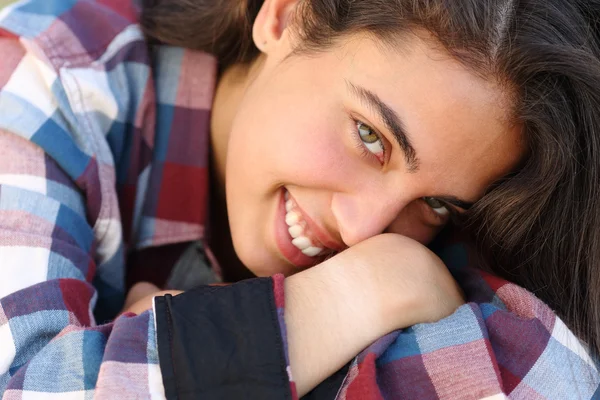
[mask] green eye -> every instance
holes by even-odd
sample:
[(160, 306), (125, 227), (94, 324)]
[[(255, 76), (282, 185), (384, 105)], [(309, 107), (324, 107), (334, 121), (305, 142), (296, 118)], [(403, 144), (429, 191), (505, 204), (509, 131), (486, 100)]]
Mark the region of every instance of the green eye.
[(448, 209), (443, 202), (433, 197), (424, 197), (423, 200), (432, 210), (440, 215), (448, 215), (450, 211)]
[(357, 125), (361, 139), (366, 143), (373, 143), (380, 139), (378, 137), (370, 127), (360, 122)]
[(378, 156), (382, 155), (384, 151), (384, 147), (382, 141), (378, 135), (372, 128), (362, 122), (358, 121), (356, 125), (357, 126), (358, 134), (361, 140), (364, 144), (368, 151)]

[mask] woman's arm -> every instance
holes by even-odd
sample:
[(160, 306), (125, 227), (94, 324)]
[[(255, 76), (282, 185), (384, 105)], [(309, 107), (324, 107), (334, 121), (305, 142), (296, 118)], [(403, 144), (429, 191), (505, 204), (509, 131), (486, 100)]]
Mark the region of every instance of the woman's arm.
[(343, 366), (361, 351), (377, 339), (392, 331), (419, 323), (436, 321), (450, 314), (463, 303), (462, 293), (442, 262), (424, 246), (410, 239), (398, 235), (386, 234), (371, 238), (313, 268), (286, 279), (286, 316), (291, 366), (299, 392), (302, 396)]
[[(462, 302), (461, 292), (439, 259), (423, 246), (409, 239), (396, 235), (380, 235), (356, 246), (317, 266), (287, 278), (282, 286), (282, 279), (275, 279), (275, 292), (285, 290), (285, 323), (291, 371), (299, 395), (303, 396), (336, 371), (378, 338), (394, 330), (421, 322), (435, 321), (453, 312)], [(219, 375), (213, 375), (207, 382), (201, 383), (201, 377), (213, 374), (224, 365), (220, 360), (227, 357), (229, 346), (236, 349), (236, 356), (227, 361), (242, 367), (231, 373), (230, 380), (235, 380), (247, 394), (256, 390), (256, 380), (262, 381), (266, 375), (278, 375), (260, 370), (271, 360), (277, 360), (277, 355), (268, 350), (278, 347), (277, 328), (264, 316), (269, 314), (268, 306), (263, 306), (260, 316), (253, 311), (260, 306), (266, 287), (261, 291), (253, 290), (260, 284), (259, 280), (250, 280), (226, 287), (202, 288), (182, 294), (177, 297), (157, 298), (162, 307), (156, 309), (159, 347), (162, 359), (171, 360), (162, 370), (192, 371), (189, 382), (172, 386), (174, 394), (195, 393), (199, 396), (211, 383), (226, 391), (227, 397), (239, 396), (238, 387), (223, 388), (219, 386)], [(150, 307), (152, 294), (128, 308), (138, 312)], [(219, 336), (229, 329), (245, 332), (243, 336), (232, 335), (224, 344)], [(257, 362), (249, 362), (255, 348), (261, 348), (256, 356)], [(154, 295), (179, 295), (177, 291), (164, 291)], [(213, 352), (197, 342), (213, 344)], [(264, 397), (269, 396), (264, 392), (255, 392)], [(274, 305), (282, 311), (284, 304)]]

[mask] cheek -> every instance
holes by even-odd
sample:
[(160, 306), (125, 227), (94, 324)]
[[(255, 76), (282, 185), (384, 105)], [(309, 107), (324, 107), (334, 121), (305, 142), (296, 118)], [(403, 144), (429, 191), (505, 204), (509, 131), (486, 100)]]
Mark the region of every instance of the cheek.
[[(274, 180), (279, 184), (317, 188), (344, 178), (343, 171), (349, 169), (348, 150), (348, 144), (344, 142), (343, 127), (322, 115), (315, 112), (310, 119), (299, 118), (296, 114), (279, 115), (263, 126), (261, 135), (253, 134), (245, 139), (247, 143), (246, 150), (252, 155), (254, 166), (248, 164), (247, 168), (260, 168), (270, 180)], [(252, 137), (262, 137), (261, 141), (252, 140)]]
[[(275, 179), (289, 179), (287, 175), (302, 179), (302, 173), (317, 170), (323, 173), (332, 171), (346, 161), (343, 153), (347, 156), (348, 142), (343, 141), (349, 136), (347, 119), (335, 90), (322, 90), (326, 82), (313, 82), (320, 77), (312, 75), (303, 80), (275, 76), (267, 83), (259, 82), (249, 90), (234, 123), (234, 128), (230, 142), (230, 155), (227, 160), (234, 163), (242, 159), (247, 160), (245, 168), (262, 168)], [(296, 71), (297, 75), (303, 73)]]
[(344, 162), (345, 149), (343, 143), (340, 143), (338, 134), (335, 127), (326, 125), (326, 123), (321, 124), (307, 125), (300, 129), (295, 129), (281, 135), (278, 139), (280, 152), (278, 155), (278, 161), (280, 165), (285, 166), (288, 171), (296, 171), (299, 175), (305, 170), (318, 172), (321, 174), (331, 173), (338, 169), (340, 164)]

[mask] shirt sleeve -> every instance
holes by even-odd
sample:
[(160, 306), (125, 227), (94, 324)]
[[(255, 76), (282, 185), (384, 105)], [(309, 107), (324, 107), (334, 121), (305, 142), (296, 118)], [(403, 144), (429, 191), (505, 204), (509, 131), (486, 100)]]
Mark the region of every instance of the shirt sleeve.
[(277, 275), (271, 278), (257, 278), (226, 286), (201, 286), (174, 297), (170, 295), (155, 297), (154, 304), (159, 355), (166, 396), (170, 399), (195, 399), (199, 398), (218, 399), (252, 398), (261, 399), (298, 399), (289, 364), (284, 317), (283, 275)]
[[(12, 36), (0, 29), (0, 49), (3, 55), (0, 73), (0, 398), (84, 399), (89, 398), (165, 398), (165, 392), (160, 365), (153, 311), (138, 315), (126, 314), (109, 323), (104, 324), (122, 305), (124, 263), (123, 231), (115, 187), (115, 171), (111, 166), (114, 156), (103, 137), (94, 133), (104, 131), (97, 124), (112, 126), (109, 106), (115, 97), (108, 97), (106, 77), (87, 66), (56, 69), (49, 55), (40, 50), (39, 42)], [(265, 357), (277, 362), (260, 374), (266, 380), (278, 381), (287, 398), (293, 398), (294, 389), (288, 374), (283, 319), (283, 286), (281, 277), (261, 281), (260, 285), (252, 286), (257, 299), (245, 305), (257, 318), (239, 326), (248, 332), (268, 332), (260, 324), (269, 320), (269, 342), (236, 341), (230, 318), (205, 327), (249, 355), (253, 344), (262, 344)], [(235, 308), (224, 304), (231, 298), (227, 289), (210, 296), (216, 312)], [(222, 358), (220, 366), (217, 382), (228, 379), (232, 372), (227, 366), (230, 359)], [(250, 301), (246, 284), (233, 285), (231, 291)]]
[[(10, 399), (41, 395), (48, 399), (81, 398), (114, 398), (117, 392), (121, 398), (163, 398), (166, 390), (173, 390), (175, 381), (206, 385), (234, 391), (244, 388), (264, 399), (296, 398), (294, 385), (289, 372), (283, 317), (283, 277), (265, 278), (221, 288), (204, 287), (175, 299), (175, 308), (169, 310), (167, 300), (158, 304), (157, 326), (152, 310), (139, 315), (126, 314), (107, 324), (97, 325), (93, 312), (98, 298), (95, 282), (98, 260), (94, 227), (89, 224), (88, 200), (78, 184), (38, 145), (6, 129), (0, 129), (0, 322), (0, 395)], [(176, 364), (181, 362), (203, 367), (198, 376)], [(158, 335), (163, 344), (163, 352), (159, 357), (156, 326), (163, 330)], [(36, 135), (51, 135), (51, 131), (42, 126)], [(195, 343), (194, 353), (185, 354), (190, 343)], [(179, 333), (174, 336), (164, 336), (165, 328), (168, 335), (177, 327)], [(187, 339), (196, 331), (198, 335), (193, 342)], [(167, 378), (163, 387), (163, 374), (166, 370)], [(185, 325), (190, 321), (196, 321), (198, 325)], [(176, 348), (175, 359), (169, 352)], [(191, 354), (199, 355), (194, 363)], [(202, 306), (189, 307), (191, 302)]]
[(92, 227), (87, 222), (83, 196), (58, 165), (36, 145), (7, 131), (0, 131), (0, 308), (0, 398), (26, 398), (31, 395), (52, 399), (68, 398), (114, 398), (114, 392), (132, 398), (164, 395), (158, 360), (152, 313), (123, 315), (110, 324), (96, 325), (92, 314), (98, 293), (92, 283), (95, 271)]
[(516, 285), (477, 268), (479, 259), (470, 244), (447, 236), (433, 248), (442, 258), (463, 290), (467, 301), (451, 315), (437, 322), (419, 324), (383, 337), (360, 354), (353, 362), (339, 392), (339, 398), (350, 400), (373, 400), (385, 398), (450, 399), (510, 399), (519, 400), (540, 399), (553, 400), (598, 399), (600, 394), (600, 377), (598, 360), (553, 311), (532, 293)]

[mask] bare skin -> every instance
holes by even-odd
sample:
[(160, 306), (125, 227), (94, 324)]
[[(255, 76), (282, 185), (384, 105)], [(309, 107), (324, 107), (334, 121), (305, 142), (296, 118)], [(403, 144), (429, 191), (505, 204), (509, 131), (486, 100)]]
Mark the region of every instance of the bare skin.
[[(523, 154), (520, 127), (510, 123), (510, 95), (492, 79), (487, 80), (473, 74), (439, 48), (425, 32), (402, 36), (394, 48), (384, 46), (374, 38), (361, 33), (341, 40), (329, 50), (309, 56), (289, 55), (297, 44), (291, 16), (298, 0), (265, 0), (254, 26), (253, 38), (262, 55), (249, 67), (235, 66), (226, 71), (218, 84), (211, 123), (213, 166), (218, 191), (225, 194), (229, 230), (222, 230), (223, 237), (214, 236), (217, 243), (234, 243), (222, 253), (236, 254), (242, 264), (256, 276), (285, 275), (285, 296), (290, 364), (301, 397), (383, 334), (418, 323), (436, 321), (452, 313), (463, 302), (462, 293), (441, 261), (424, 246), (448, 222), (450, 213), (459, 213), (482, 197), (489, 185), (513, 169)], [(327, 235), (330, 248), (323, 249), (330, 259), (301, 257), (300, 251), (281, 243), (291, 239), (282, 227), (281, 200), (286, 193), (295, 201), (309, 225)], [(134, 286), (125, 310), (137, 313), (150, 308), (155, 287)]]
[[(255, 40), (264, 52), (250, 68), (236, 66), (226, 72), (219, 84), (214, 103), (211, 138), (213, 144), (215, 172), (225, 187), (228, 217), (235, 252), (246, 267), (259, 277), (280, 273), (290, 275), (311, 265), (300, 265), (281, 252), (273, 227), (277, 222), (277, 206), (283, 190), (287, 191), (310, 219), (336, 243), (345, 249), (382, 232), (397, 233), (427, 244), (448, 221), (449, 212), (462, 213), (464, 209), (442, 199), (455, 198), (471, 204), (481, 198), (490, 184), (511, 170), (522, 155), (521, 128), (510, 123), (510, 107), (505, 93), (495, 82), (483, 80), (432, 45), (426, 35), (403, 37), (396, 52), (375, 44), (375, 39), (359, 35), (343, 40), (333, 49), (313, 56), (288, 56), (295, 46), (293, 34), (279, 26), (292, 1), (272, 0), (266, 2), (255, 26)], [(414, 159), (402, 148), (373, 105), (364, 98), (375, 95), (397, 116), (414, 151)], [(358, 121), (363, 131), (379, 135), (371, 144), (356, 134)], [(425, 196), (440, 199), (442, 205), (436, 209), (424, 201)]]
[(172, 290), (167, 290), (161, 291), (161, 289), (152, 283), (146, 282), (139, 282), (132, 287), (128, 293), (125, 302), (122, 312), (125, 313), (134, 313), (138, 315), (152, 307), (152, 301), (155, 296), (162, 296), (169, 294), (175, 296), (183, 292), (182, 291)]

